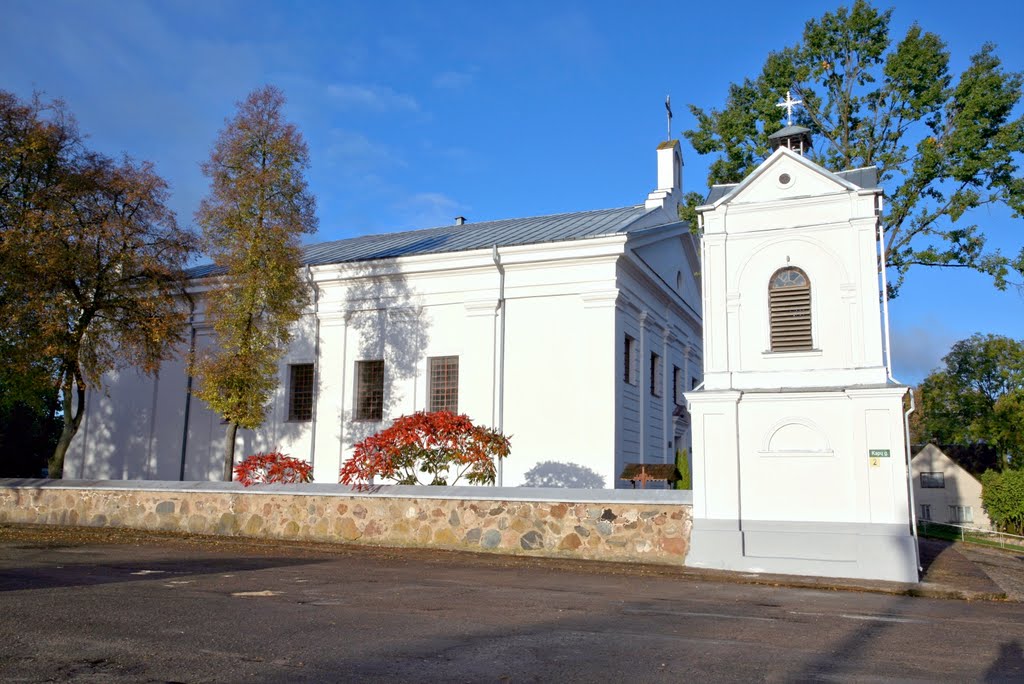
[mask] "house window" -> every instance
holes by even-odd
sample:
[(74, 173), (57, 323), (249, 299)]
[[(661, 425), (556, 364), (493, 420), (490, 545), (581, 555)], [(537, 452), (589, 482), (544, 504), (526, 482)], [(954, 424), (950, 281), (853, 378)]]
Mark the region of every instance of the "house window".
[(638, 355), (637, 346), (637, 341), (629, 335), (625, 335), (623, 370), (623, 378), (626, 383), (631, 384), (635, 384), (638, 382), (636, 368)]
[(789, 267), (777, 270), (769, 282), (769, 295), (771, 351), (779, 352), (811, 350), (813, 346), (811, 320), (811, 292), (809, 280), (804, 272), (796, 268)]
[(922, 488), (944, 488), (944, 474), (940, 472), (922, 472), (920, 475), (920, 484)]
[(921, 504), (921, 520), (927, 521), (931, 520), (931, 504)]
[(662, 373), (662, 362), (661, 357), (657, 354), (652, 352), (650, 356), (650, 392), (652, 396), (658, 397), (662, 397), (662, 383), (661, 379)]
[(695, 377), (691, 377), (691, 388), (689, 389), (693, 390), (696, 389), (699, 384), (699, 380)]
[(969, 523), (973, 522), (973, 511), (971, 506), (949, 505), (949, 519), (951, 523)]
[(458, 413), (459, 356), (445, 356), (428, 358), (428, 412), (447, 411)]
[(683, 398), (684, 387), (683, 386), (683, 374), (681, 369), (677, 366), (673, 366), (673, 401), (675, 405), (680, 405)]
[(308, 421), (312, 420), (313, 402), (314, 372), (314, 364), (295, 364), (289, 366), (288, 421)]
[(356, 386), (355, 419), (378, 421), (383, 420), (384, 366), (384, 360), (356, 361)]

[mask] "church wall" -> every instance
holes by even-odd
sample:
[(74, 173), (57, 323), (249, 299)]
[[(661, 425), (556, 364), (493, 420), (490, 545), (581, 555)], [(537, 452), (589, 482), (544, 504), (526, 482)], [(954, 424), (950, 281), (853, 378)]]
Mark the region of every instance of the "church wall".
[[(617, 316), (616, 349), (616, 401), (618, 407), (616, 463), (620, 473), (626, 463), (673, 463), (677, 446), (690, 449), (690, 428), (688, 416), (674, 417), (675, 399), (684, 404), (682, 393), (702, 378), (701, 357), (701, 332), (698, 321), (673, 296), (697, 290), (692, 274), (683, 277), (690, 283), (679, 290), (665, 287), (662, 280), (648, 277), (631, 262), (622, 262), (617, 277), (621, 293)], [(625, 380), (626, 335), (636, 341), (630, 383)], [(652, 352), (660, 357), (660, 372), (657, 378), (658, 396), (651, 392)], [(666, 252), (682, 257), (679, 239), (664, 240)], [(680, 392), (675, 395), (674, 368), (680, 369)], [(646, 247), (648, 258), (655, 258), (657, 244)], [(630, 483), (624, 482), (618, 486), (630, 487)]]
[[(386, 426), (388, 420), (427, 407), (427, 358), (435, 356), (459, 356), (459, 409), (481, 425), (498, 425), (502, 315), (505, 319), (503, 428), (512, 438), (512, 455), (502, 466), (502, 484), (517, 487), (536, 464), (553, 460), (567, 484), (584, 467), (607, 487), (616, 487), (622, 462), (635, 461), (641, 432), (637, 418), (642, 387), (647, 419), (647, 462), (669, 460), (674, 430), (671, 414), (671, 369), (676, 364), (694, 374), (700, 359), (688, 359), (682, 339), (699, 338), (699, 330), (681, 334), (682, 324), (664, 319), (648, 331), (644, 369), (652, 348), (664, 357), (663, 398), (649, 397), (649, 369), (635, 387), (632, 403), (620, 401), (622, 344), (618, 274), (623, 238), (502, 250), (500, 257), (505, 274), (505, 310), (498, 307), (500, 277), (490, 252), (328, 267), (313, 271), (318, 283), (316, 301), (295, 327), (293, 341), (279, 365), (279, 385), (268, 406), (266, 422), (257, 430), (239, 430), (235, 453), (239, 459), (261, 450), (275, 449), (313, 463), (316, 482), (335, 482), (339, 467), (354, 443)], [(109, 397), (90, 396), (90, 419), (97, 430), (76, 441), (68, 461), (70, 477), (166, 479), (179, 478), (186, 393), (183, 348), (179, 358), (162, 367), (160, 383), (132, 378), (133, 370), (109, 376)], [(190, 402), (184, 479), (220, 480), (222, 444), (226, 425), (195, 395)], [(385, 359), (385, 421), (353, 421), (356, 360)], [(287, 421), (289, 364), (315, 363), (316, 395), (313, 422)], [(201, 351), (214, 342), (200, 305), (196, 318), (196, 348)], [(656, 301), (656, 294), (632, 284), (641, 297)], [(666, 327), (681, 341), (665, 345)]]

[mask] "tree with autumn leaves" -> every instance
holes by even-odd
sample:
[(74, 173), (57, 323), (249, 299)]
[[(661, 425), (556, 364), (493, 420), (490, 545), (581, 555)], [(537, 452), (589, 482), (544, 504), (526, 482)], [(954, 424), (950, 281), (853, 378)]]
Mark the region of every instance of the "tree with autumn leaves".
[(269, 85), (251, 93), (238, 107), (236, 115), (225, 124), (202, 171), (211, 180), (210, 194), (204, 199), (195, 217), (202, 229), (204, 245), (218, 271), (204, 297), (205, 313), (216, 335), (216, 350), (195, 356), (190, 366), (199, 383), (195, 393), (225, 420), (223, 479), (231, 481), (237, 428), (257, 429), (264, 421), (267, 403), (278, 382), (278, 363), (291, 338), (291, 329), (308, 301), (308, 286), (301, 274), (300, 236), (316, 232), (315, 198), (308, 191), (304, 174), (309, 165), (308, 149), (298, 129), (283, 119), (284, 96), (279, 89)]
[(510, 439), (494, 429), (474, 425), (467, 416), (446, 411), (417, 413), (400, 417), (389, 427), (355, 444), (353, 454), (340, 469), (340, 483), (364, 488), (377, 477), (406, 485), (455, 485), (463, 478), (471, 484), (494, 484), (496, 476), (496, 462), (510, 453)]
[(52, 393), (58, 394), (62, 428), (49, 464), (50, 477), (62, 477), (65, 454), (83, 419), (87, 390), (100, 387), (105, 372), (131, 366), (153, 374), (181, 341), (188, 308), (182, 306), (185, 278), (184, 268), (198, 245), (193, 232), (177, 225), (174, 213), (167, 207), (168, 186), (150, 164), (125, 157), (114, 159), (87, 149), (72, 115), (61, 101), (47, 102), (38, 96), (23, 102), (11, 93), (0, 91), (0, 344), (2, 401), (32, 405)]

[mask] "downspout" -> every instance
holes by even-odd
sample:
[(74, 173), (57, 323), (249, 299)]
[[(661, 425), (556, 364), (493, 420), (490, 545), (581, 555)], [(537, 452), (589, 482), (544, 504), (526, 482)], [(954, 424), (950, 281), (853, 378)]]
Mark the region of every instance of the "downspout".
[(196, 330), (194, 322), (195, 302), (190, 297), (190, 309), (189, 324), (190, 328), (189, 361), (189, 370), (187, 378), (182, 439), (179, 474), (179, 481), (184, 481), (190, 417), (190, 409), (193, 381), (193, 376), (191, 370), (191, 365), (194, 359), (195, 350)]
[[(910, 389), (910, 406), (904, 414), (904, 421), (906, 476), (909, 515), (917, 565), (919, 572), (923, 571), (921, 561), (913, 487), (909, 422), (909, 416), (917, 409), (913, 389)], [(878, 228), (881, 262), (882, 294), (885, 341), (885, 353), (887, 378), (893, 382), (899, 383), (893, 376), (892, 370), (886, 267), (886, 250), (884, 229), (881, 220), (884, 197), (877, 195), (877, 204), (879, 219)]]
[(311, 272), (311, 267), (307, 263), (306, 270), (306, 277), (314, 295), (313, 304), (314, 326), (314, 369), (310, 442), (309, 465), (314, 466), (316, 443), (316, 438), (319, 372), (320, 350), (320, 327), (318, 303), (319, 299), (319, 291)]
[[(505, 271), (501, 262), (497, 244), (492, 247), (492, 259), (499, 275), (499, 290), (496, 311), (499, 318), (499, 331), (497, 373), (497, 396), (496, 427), (499, 432), (503, 434), (503, 415), (504, 393), (506, 324), (505, 313)], [(503, 486), (503, 460), (498, 458), (496, 486)]]
[(877, 229), (880, 248), (883, 314), (886, 373), (889, 380), (895, 381), (892, 375), (891, 350), (891, 345), (889, 325), (889, 319), (886, 252), (884, 228), (881, 221), (881, 216), (883, 209), (883, 199), (882, 195), (877, 195), (877, 207), (879, 219)]
[(910, 517), (912, 534), (914, 538), (914, 545), (919, 573), (923, 570), (920, 557), (920, 551), (917, 527), (917, 523), (912, 482), (911, 457), (911, 450), (909, 426), (909, 416), (916, 410), (916, 406), (913, 389), (910, 390), (910, 405), (908, 409), (904, 414), (905, 442), (905, 453), (907, 472), (907, 485)]

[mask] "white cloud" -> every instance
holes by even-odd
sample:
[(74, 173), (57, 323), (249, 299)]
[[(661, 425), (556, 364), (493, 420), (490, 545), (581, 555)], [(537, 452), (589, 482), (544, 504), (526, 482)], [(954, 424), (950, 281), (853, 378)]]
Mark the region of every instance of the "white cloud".
[(420, 107), (416, 99), (409, 95), (398, 92), (386, 86), (350, 84), (332, 84), (327, 87), (327, 94), (344, 108), (355, 109), (363, 109), (373, 111), (419, 111)]
[(891, 329), (891, 342), (894, 374), (900, 381), (915, 385), (931, 372), (942, 365), (942, 359), (949, 351), (952, 344), (962, 338), (938, 321), (927, 321), (909, 326), (893, 325)]
[(454, 223), (454, 218), (458, 215), (463, 214), (468, 207), (442, 193), (436, 192), (419, 192), (406, 197), (397, 208), (403, 214), (409, 227), (414, 228), (422, 228), (438, 226)]
[(329, 140), (325, 153), (328, 164), (340, 167), (349, 172), (364, 174), (378, 169), (407, 166), (405, 160), (390, 147), (372, 140), (360, 132), (334, 128), (329, 132)]
[(453, 90), (460, 90), (466, 87), (472, 83), (474, 79), (474, 74), (468, 72), (452, 71), (445, 71), (436, 75), (433, 79), (432, 83), (435, 88)]

